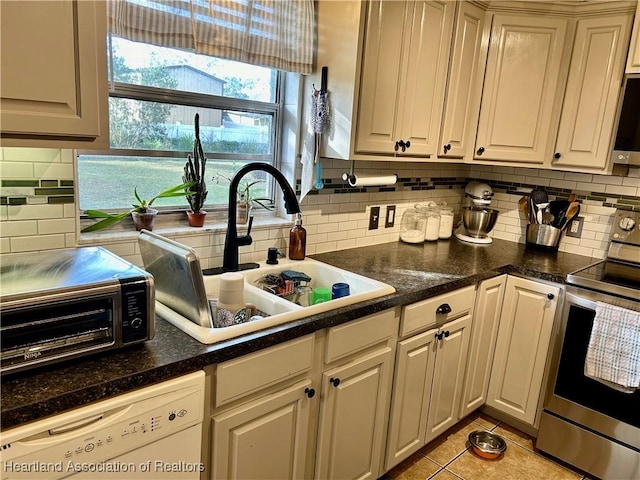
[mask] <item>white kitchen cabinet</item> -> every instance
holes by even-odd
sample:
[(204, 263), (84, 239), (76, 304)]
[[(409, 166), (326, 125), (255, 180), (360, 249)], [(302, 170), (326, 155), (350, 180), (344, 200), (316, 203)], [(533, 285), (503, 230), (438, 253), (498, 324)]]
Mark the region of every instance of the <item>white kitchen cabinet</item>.
[(578, 19), (577, 27), (570, 67), (561, 115), (552, 167), (571, 170), (592, 169), (604, 170), (609, 159), (614, 125), (631, 26), (631, 15), (621, 14)]
[(325, 368), (322, 375), (320, 394), (320, 404), (315, 469), (315, 479), (375, 479), (382, 475), (382, 464), (389, 411), (394, 356), (397, 342), (398, 320), (393, 309), (359, 319), (327, 330), (325, 354)]
[(388, 400), (391, 384), (391, 374), (393, 370), (393, 348), (386, 347), (370, 354), (356, 359), (344, 365), (326, 371), (323, 375), (321, 393), (321, 407), (319, 424), (315, 479), (377, 479), (380, 475), (380, 460), (383, 454), (384, 434), (388, 411)]
[(14, 146), (108, 148), (108, 100), (106, 63), (106, 4), (102, 1), (4, 1), (0, 2), (1, 35), (0, 48), (1, 75), (0, 114), (0, 126), (3, 146)]
[(438, 155), (443, 160), (449, 161), (453, 158), (462, 158), (472, 150), (475, 138), (480, 99), (478, 91), (476, 95), (476, 84), (482, 84), (478, 79), (478, 75), (484, 73), (488, 43), (487, 35), (483, 35), (484, 27), (485, 10), (474, 4), (466, 1), (458, 3), (449, 70), (448, 79)]
[(443, 325), (437, 333), (436, 355), (431, 397), (427, 422), (426, 442), (431, 441), (457, 422), (461, 417), (460, 401), (462, 396), (472, 321), (471, 311), (463, 317)]
[(284, 479), (305, 478), (305, 466), (308, 453), (308, 444), (311, 404), (308, 393), (312, 389), (311, 381), (306, 380), (283, 390), (259, 398), (249, 403), (212, 417), (212, 444), (211, 479)]
[(390, 469), (419, 449), (441, 432), (458, 421), (460, 417), (460, 406), (475, 294), (475, 286), (470, 286), (406, 306), (403, 310), (400, 333), (403, 338), (398, 344), (385, 464), (386, 470)]
[(368, 3), (357, 120), (356, 153), (421, 156), (436, 156), (440, 146), (439, 134), (443, 107), (455, 6), (454, 2), (429, 0), (431, 1), (393, 2), (373, 1)]
[(515, 162), (541, 166), (545, 161), (549, 146), (554, 105), (557, 99), (557, 90), (561, 80), (561, 67), (569, 19), (563, 18), (504, 13), (500, 12), (493, 15), (489, 48), (479, 117), (474, 160), (479, 161), (489, 160)]
[(560, 291), (560, 287), (508, 275), (499, 326), (487, 398), (487, 405), (533, 427), (539, 419), (537, 414), (542, 391), (544, 373)]
[(507, 275), (501, 275), (481, 282), (478, 287), (474, 312), (474, 317), (465, 377), (465, 383), (462, 397), (461, 418), (485, 404), (486, 400), (495, 348), (506, 283)]
[(626, 66), (626, 73), (640, 73), (640, 1), (636, 7), (635, 18), (633, 26), (633, 30), (629, 50)]

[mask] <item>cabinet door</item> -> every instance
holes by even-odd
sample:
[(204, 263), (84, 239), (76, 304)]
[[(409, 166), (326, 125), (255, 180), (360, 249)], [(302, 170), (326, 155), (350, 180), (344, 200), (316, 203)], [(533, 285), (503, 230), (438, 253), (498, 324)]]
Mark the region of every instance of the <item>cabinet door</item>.
[(635, 18), (633, 28), (633, 30), (626, 67), (626, 73), (640, 73), (640, 1), (636, 8)]
[(284, 479), (305, 478), (305, 466), (308, 453), (308, 444), (310, 413), (310, 402), (314, 400), (308, 398), (304, 390), (311, 387), (311, 382), (307, 380), (299, 383), (283, 391), (262, 397), (254, 401), (212, 417), (212, 479), (268, 479), (279, 480)]
[(461, 418), (467, 415), (484, 404), (486, 399), (495, 347), (506, 282), (506, 275), (482, 281), (478, 290), (470, 343), (461, 408)]
[(327, 371), (323, 374), (315, 478), (320, 479), (377, 479), (381, 473), (385, 425), (387, 421), (391, 378), (393, 364), (392, 349), (388, 347), (357, 359), (344, 365)]
[(374, 2), (369, 5), (362, 69), (359, 101), (356, 151), (360, 153), (373, 153), (394, 154), (396, 141), (411, 142), (405, 154), (424, 156), (433, 155), (437, 152), (452, 28), (455, 5), (451, 2), (437, 1), (393, 2)]
[(576, 35), (561, 116), (553, 163), (553, 167), (575, 167), (604, 169), (607, 165), (624, 67), (631, 23), (631, 18), (628, 14), (584, 19), (578, 21)]
[(460, 417), (460, 403), (463, 387), (464, 375), (466, 366), (472, 318), (469, 314), (446, 324), (439, 330), (435, 365), (430, 405), (428, 414), (426, 442), (430, 441), (442, 433), (457, 422)]
[[(106, 54), (106, 8), (104, 2), (84, 1), (1, 1), (1, 81), (2, 88), (0, 102), (2, 139), (55, 139), (59, 148), (61, 140), (76, 141), (75, 145), (108, 147), (108, 132)], [(4, 145), (11, 144), (15, 140), (5, 140)]]
[[(486, 57), (486, 47), (482, 45), (483, 30), (485, 11), (477, 6), (467, 2), (459, 2), (451, 56), (445, 105), (443, 115), (441, 138), (439, 146), (438, 155), (445, 157), (463, 157), (467, 152), (469, 144), (473, 145), (477, 124), (479, 102), (474, 99), (475, 82), (479, 71), (485, 65), (481, 58)], [(484, 55), (480, 52), (484, 49)]]
[(556, 98), (568, 19), (505, 14), (496, 14), (493, 19), (486, 71), (481, 103), (476, 145), (476, 159), (511, 161), (535, 164), (542, 164), (545, 160), (550, 144), (552, 111)]
[(509, 276), (507, 281), (488, 393), (487, 404), (530, 425), (534, 425), (541, 393), (545, 366), (560, 288), (516, 277)]
[(431, 390), (435, 361), (437, 329), (433, 329), (398, 343), (396, 355), (396, 367), (394, 376), (393, 391), (388, 437), (385, 470), (390, 469), (419, 449), (426, 443), (426, 422), (431, 394)]

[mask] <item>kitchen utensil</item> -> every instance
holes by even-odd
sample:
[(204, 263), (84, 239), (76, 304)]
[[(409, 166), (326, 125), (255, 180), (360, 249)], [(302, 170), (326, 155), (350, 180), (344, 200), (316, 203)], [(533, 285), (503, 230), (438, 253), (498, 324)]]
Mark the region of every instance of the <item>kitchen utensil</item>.
[(519, 207), (519, 209), (524, 215), (527, 219), (528, 223), (531, 223), (530, 213), (529, 206), (529, 200), (526, 196), (522, 196), (524, 197), (521, 197), (518, 203)]
[(507, 447), (506, 441), (500, 436), (492, 432), (476, 430), (469, 434), (468, 439), (475, 453), (479, 456), (486, 459), (495, 459), (501, 456), (506, 451)]
[(537, 221), (537, 207), (535, 203), (533, 198), (530, 196), (528, 200), (529, 206), (529, 223), (533, 224), (538, 222)]
[(535, 188), (530, 193), (531, 204), (533, 213), (534, 220), (535, 219), (533, 223), (541, 223), (541, 213), (539, 217), (538, 213), (540, 209), (539, 205), (549, 203), (547, 192), (541, 189)]
[(526, 226), (526, 245), (532, 247), (547, 250), (557, 251), (563, 230), (547, 224), (531, 224)]
[(545, 203), (541, 203), (536, 205), (537, 209), (537, 223), (541, 224), (544, 223), (543, 220), (544, 215), (549, 204), (549, 202)]
[(567, 209), (571, 203), (570, 201), (561, 199), (562, 200), (554, 200), (549, 203), (548, 211), (554, 218), (548, 223), (554, 227), (559, 228), (559, 222), (565, 217)]
[(577, 217), (580, 211), (580, 204), (577, 202), (572, 202), (568, 208), (566, 212), (566, 218), (564, 222), (560, 228), (566, 229), (569, 224)]

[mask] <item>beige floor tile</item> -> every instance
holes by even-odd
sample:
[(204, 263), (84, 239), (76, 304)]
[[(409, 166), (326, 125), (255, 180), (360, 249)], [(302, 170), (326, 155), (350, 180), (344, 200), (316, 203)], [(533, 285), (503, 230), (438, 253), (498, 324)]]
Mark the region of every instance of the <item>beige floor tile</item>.
[(467, 418), (447, 431), (424, 447), (419, 452), (440, 465), (445, 466), (461, 453), (465, 451), (469, 446), (467, 438), (471, 432), (478, 429), (478, 425)]
[(501, 424), (492, 431), (506, 439), (510, 440), (515, 443), (531, 451), (534, 451), (534, 438), (508, 425), (504, 424)]
[(502, 422), (494, 418), (479, 411), (475, 411), (467, 417), (474, 422), (480, 425), (487, 430), (490, 430)]
[(508, 441), (508, 448), (504, 455), (497, 460), (485, 460), (468, 451), (447, 466), (447, 469), (465, 480), (484, 480), (489, 479), (512, 480), (538, 480), (542, 479), (565, 480), (578, 480), (582, 477), (512, 442)]
[(441, 468), (439, 465), (420, 454), (416, 453), (395, 467), (386, 474), (385, 477), (395, 480), (425, 480), (429, 478)]
[(431, 480), (462, 480), (457, 476), (448, 471), (443, 469), (430, 479)]

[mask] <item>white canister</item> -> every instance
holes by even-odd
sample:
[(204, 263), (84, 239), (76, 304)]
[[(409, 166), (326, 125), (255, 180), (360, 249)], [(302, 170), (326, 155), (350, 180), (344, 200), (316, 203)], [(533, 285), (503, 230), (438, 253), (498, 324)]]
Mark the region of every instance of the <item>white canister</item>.
[(440, 220), (440, 216), (434, 202), (430, 202), (427, 204), (416, 204), (415, 207), (418, 212), (424, 215), (426, 220), (425, 231), (425, 241), (433, 241), (438, 240), (439, 236)]
[(452, 235), (453, 228), (454, 218), (453, 210), (449, 207), (442, 207), (440, 210), (440, 218), (439, 239), (449, 239)]

